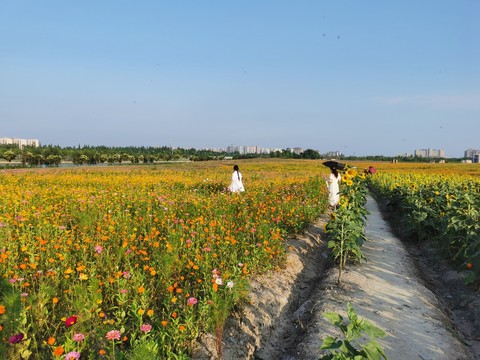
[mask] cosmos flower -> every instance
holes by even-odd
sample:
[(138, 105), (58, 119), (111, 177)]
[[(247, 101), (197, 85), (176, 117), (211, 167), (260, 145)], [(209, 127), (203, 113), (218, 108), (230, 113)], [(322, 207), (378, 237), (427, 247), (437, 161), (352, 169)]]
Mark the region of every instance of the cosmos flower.
[(76, 324), (77, 320), (77, 316), (74, 315), (69, 317), (65, 320), (65, 326), (68, 327), (72, 326), (72, 325)]

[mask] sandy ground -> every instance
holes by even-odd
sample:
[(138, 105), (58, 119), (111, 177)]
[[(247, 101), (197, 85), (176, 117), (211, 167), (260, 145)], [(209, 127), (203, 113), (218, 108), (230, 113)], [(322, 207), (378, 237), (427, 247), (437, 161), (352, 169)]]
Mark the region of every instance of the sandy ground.
[[(324, 312), (338, 312), (346, 318), (346, 303), (350, 302), (360, 316), (366, 318), (386, 331), (388, 335), (379, 341), (391, 360), (423, 359), (427, 360), (480, 359), (480, 318), (480, 294), (473, 289), (455, 288), (462, 282), (458, 274), (436, 260), (436, 269), (420, 256), (421, 249), (415, 248), (413, 254), (392, 232), (383, 218), (376, 200), (369, 196), (366, 209), (371, 213), (367, 218), (366, 235), (368, 239), (363, 248), (368, 262), (351, 266), (342, 274), (342, 284), (337, 283), (338, 271), (330, 262), (327, 256), (323, 227), (329, 216), (323, 216), (301, 235), (289, 241), (294, 250), (289, 254), (286, 268), (280, 272), (260, 277), (253, 282), (250, 298), (250, 304), (237, 311), (228, 321), (225, 328), (221, 359), (306, 360), (318, 359), (321, 355), (320, 345), (326, 335), (340, 336), (339, 332), (323, 316)], [(202, 335), (193, 359), (202, 360), (220, 359), (214, 346), (216, 340), (210, 335)], [(449, 272), (449, 277), (439, 276), (438, 272)]]

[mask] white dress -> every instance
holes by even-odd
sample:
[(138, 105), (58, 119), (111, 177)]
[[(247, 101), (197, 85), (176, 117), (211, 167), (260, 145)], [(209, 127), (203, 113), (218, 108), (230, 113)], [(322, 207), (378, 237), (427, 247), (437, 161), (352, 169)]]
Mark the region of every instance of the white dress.
[(231, 192), (241, 192), (245, 191), (244, 188), (242, 181), (242, 176), (240, 172), (238, 171), (234, 171), (232, 175), (231, 181), (229, 187), (228, 185), (228, 190)]
[(339, 173), (337, 178), (332, 173), (329, 175), (328, 182), (328, 189), (329, 193), (328, 197), (329, 205), (332, 206), (336, 206), (338, 203), (340, 198), (339, 189), (339, 182), (341, 181), (341, 177)]

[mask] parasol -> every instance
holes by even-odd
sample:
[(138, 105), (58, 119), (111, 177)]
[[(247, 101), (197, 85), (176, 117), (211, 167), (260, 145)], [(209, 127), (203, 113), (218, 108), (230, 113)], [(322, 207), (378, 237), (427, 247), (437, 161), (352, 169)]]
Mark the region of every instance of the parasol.
[(346, 165), (342, 163), (338, 163), (340, 162), (329, 160), (331, 161), (327, 161), (323, 162), (323, 166), (324, 165), (330, 168), (336, 168), (338, 170), (344, 170), (344, 169)]

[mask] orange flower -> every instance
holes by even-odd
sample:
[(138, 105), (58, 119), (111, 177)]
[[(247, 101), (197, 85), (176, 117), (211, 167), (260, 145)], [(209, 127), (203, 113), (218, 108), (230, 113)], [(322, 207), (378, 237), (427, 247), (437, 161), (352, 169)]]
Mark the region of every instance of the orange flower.
[(53, 304), (57, 304), (59, 301), (60, 300), (56, 297), (52, 297), (54, 298), (52, 300)]
[(0, 315), (1, 315), (5, 314), (6, 310), (5, 306), (4, 305), (0, 305)]
[(166, 320), (164, 320), (161, 322), (162, 326), (166, 327), (168, 323)]
[(140, 294), (144, 293), (145, 289), (143, 286), (140, 286), (138, 289), (138, 293)]
[(98, 355), (104, 356), (106, 353), (104, 349), (100, 349), (98, 353), (100, 354)]
[(47, 341), (47, 344), (51, 346), (52, 344), (53, 346), (56, 340), (54, 337), (49, 337)]
[(154, 314), (154, 310), (152, 309), (150, 309), (147, 311), (147, 315), (150, 317), (152, 317)]
[(473, 264), (471, 263), (467, 263), (466, 267), (469, 269), (472, 269), (473, 268)]
[(182, 325), (180, 325), (179, 328), (180, 331), (185, 331), (186, 329), (186, 327)]
[(53, 353), (56, 357), (61, 357), (59, 356), (63, 355), (64, 351), (65, 351), (63, 347), (62, 346), (58, 346), (57, 349), (56, 347)]

